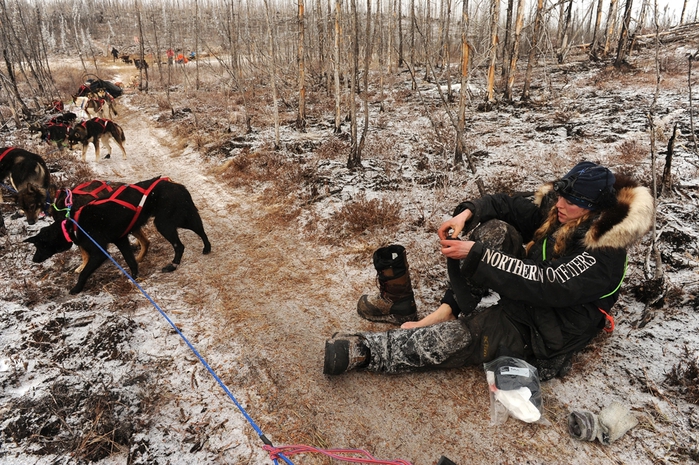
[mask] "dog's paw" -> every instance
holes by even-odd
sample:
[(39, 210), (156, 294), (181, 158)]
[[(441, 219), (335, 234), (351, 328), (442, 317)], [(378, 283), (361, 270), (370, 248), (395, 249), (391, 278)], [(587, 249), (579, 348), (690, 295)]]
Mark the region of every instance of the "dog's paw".
[(177, 265), (176, 265), (172, 263), (162, 268), (162, 270), (161, 271), (165, 273), (174, 271), (177, 269)]

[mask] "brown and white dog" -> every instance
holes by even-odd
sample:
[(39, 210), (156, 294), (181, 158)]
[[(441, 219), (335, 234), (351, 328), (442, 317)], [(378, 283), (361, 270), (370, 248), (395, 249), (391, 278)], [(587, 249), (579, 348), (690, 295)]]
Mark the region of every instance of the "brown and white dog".
[(74, 103), (89, 116), (100, 117), (107, 119), (112, 119), (118, 115), (114, 98), (106, 92), (102, 90), (97, 92), (91, 92), (82, 96), (73, 96)]
[[(50, 183), (50, 174), (45, 162), (40, 155), (15, 147), (0, 148), (0, 181), (9, 180), (13, 190), (17, 192), (17, 200), (19, 207), (23, 210), (29, 224), (34, 224), (46, 203), (45, 195)], [(28, 197), (27, 193), (37, 189), (43, 189), (44, 196), (36, 202), (33, 196)], [(0, 201), (2, 201), (2, 195), (0, 191)]]
[(86, 154), (89, 143), (92, 142), (95, 149), (95, 158), (98, 162), (100, 158), (100, 141), (107, 146), (108, 153), (104, 158), (110, 158), (111, 150), (110, 139), (114, 141), (119, 147), (123, 154), (123, 159), (127, 158), (125, 149), (123, 145), (125, 138), (122, 128), (116, 123), (110, 120), (99, 118), (93, 118), (77, 124), (69, 131), (69, 141), (72, 147), (82, 143), (82, 160), (86, 161)]

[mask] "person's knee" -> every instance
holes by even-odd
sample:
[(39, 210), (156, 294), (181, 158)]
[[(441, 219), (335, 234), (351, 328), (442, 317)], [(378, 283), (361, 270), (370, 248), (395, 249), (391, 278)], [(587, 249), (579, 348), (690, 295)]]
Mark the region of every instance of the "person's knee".
[(488, 248), (499, 250), (517, 257), (523, 256), (523, 240), (521, 235), (514, 226), (506, 222), (500, 220), (492, 219), (481, 224), (470, 233), (469, 238), (471, 240), (483, 243)]

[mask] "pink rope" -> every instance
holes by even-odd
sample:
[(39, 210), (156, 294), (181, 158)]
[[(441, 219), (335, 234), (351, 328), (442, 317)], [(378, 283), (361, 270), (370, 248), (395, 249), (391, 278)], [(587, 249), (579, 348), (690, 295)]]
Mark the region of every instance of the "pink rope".
[[(396, 465), (413, 465), (409, 462), (404, 460), (385, 460), (377, 459), (366, 451), (355, 449), (330, 449), (326, 450), (304, 445), (290, 445), (274, 447), (266, 445), (262, 447), (268, 451), (272, 460), (278, 459), (280, 454), (287, 456), (304, 453), (319, 453), (340, 461), (367, 464)], [(358, 456), (351, 456), (348, 454), (353, 454)]]

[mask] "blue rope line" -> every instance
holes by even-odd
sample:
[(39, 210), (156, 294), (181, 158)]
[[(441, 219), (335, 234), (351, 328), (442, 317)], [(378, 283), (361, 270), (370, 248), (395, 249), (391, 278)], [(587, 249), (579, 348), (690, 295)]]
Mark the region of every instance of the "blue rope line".
[[(259, 427), (240, 404), (232, 393), (196, 349), (167, 315), (147, 293), (114, 259), (111, 255), (98, 244), (74, 219), (69, 218), (80, 230), (87, 237), (102, 251), (105, 255), (141, 292), (161, 314), (182, 339), (213, 377), (251, 425), (262, 441), (266, 445), (273, 446), (272, 442), (267, 438)], [(290, 460), (280, 453), (279, 455), (288, 465), (295, 465)], [(279, 464), (277, 460), (273, 458), (274, 465)]]
[(6, 189), (12, 193), (15, 194), (17, 194), (17, 191), (13, 188), (12, 187), (5, 184), (0, 183), (0, 187), (2, 187)]

